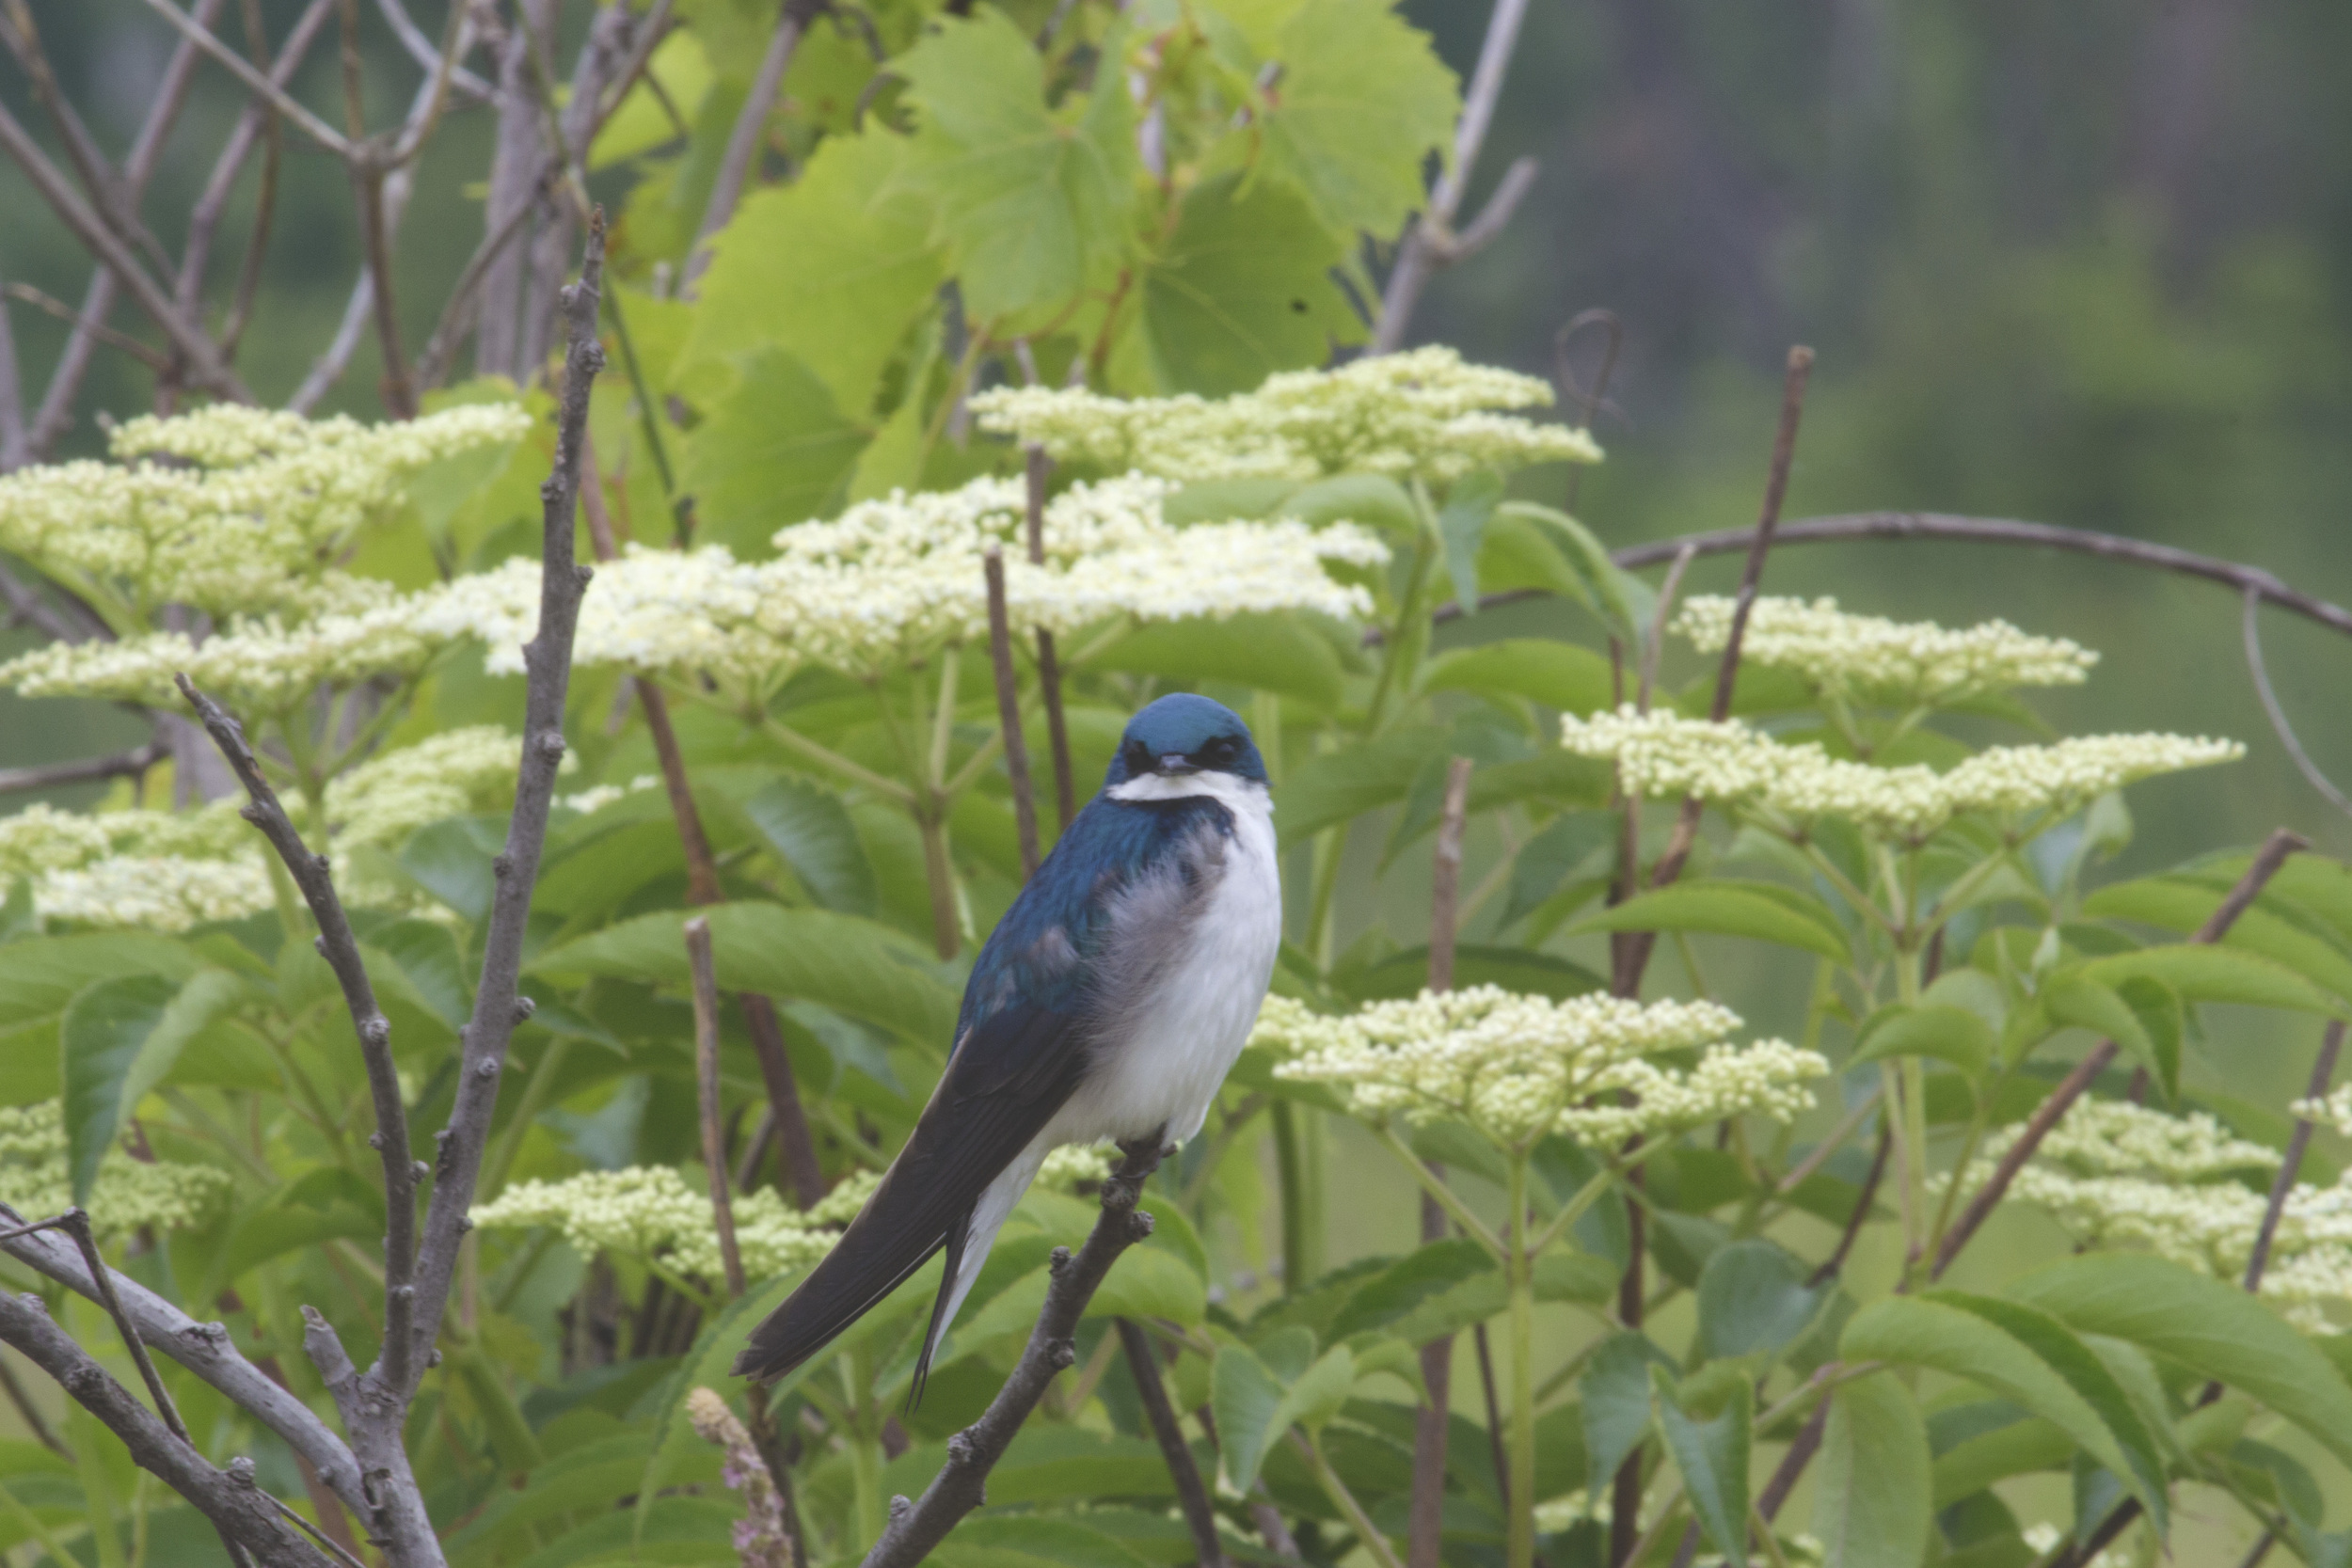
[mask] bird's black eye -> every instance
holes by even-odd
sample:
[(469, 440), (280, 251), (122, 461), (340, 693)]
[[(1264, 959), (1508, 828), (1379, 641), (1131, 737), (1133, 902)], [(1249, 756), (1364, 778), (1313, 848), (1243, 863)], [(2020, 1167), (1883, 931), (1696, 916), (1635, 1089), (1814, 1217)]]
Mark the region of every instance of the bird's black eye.
[(1201, 749), (1200, 756), (1201, 762), (1212, 767), (1221, 767), (1231, 763), (1237, 753), (1235, 744), (1230, 737), (1216, 736), (1209, 740)]
[(1124, 761), (1128, 774), (1132, 777), (1138, 777), (1152, 771), (1154, 759), (1149, 748), (1139, 741), (1129, 741), (1124, 750)]

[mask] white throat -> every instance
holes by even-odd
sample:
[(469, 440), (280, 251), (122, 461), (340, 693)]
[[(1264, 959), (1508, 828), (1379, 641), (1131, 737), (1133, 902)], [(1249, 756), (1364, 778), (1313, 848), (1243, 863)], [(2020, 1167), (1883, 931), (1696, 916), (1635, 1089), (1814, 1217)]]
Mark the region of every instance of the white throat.
[(1187, 774), (1147, 773), (1109, 787), (1105, 793), (1110, 799), (1128, 801), (1163, 800), (1209, 797), (1237, 812), (1265, 813), (1272, 809), (1266, 785), (1225, 771), (1205, 770)]

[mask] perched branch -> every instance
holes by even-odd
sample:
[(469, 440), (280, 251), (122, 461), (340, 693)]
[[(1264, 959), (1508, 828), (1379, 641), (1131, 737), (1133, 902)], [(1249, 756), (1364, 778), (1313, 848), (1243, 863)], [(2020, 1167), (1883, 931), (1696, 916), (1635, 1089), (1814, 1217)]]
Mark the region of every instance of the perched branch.
[(388, 1376), (397, 1386), (407, 1375), (405, 1335), (413, 1307), (417, 1182), (423, 1166), (412, 1160), (403, 1096), (390, 1043), (390, 1027), (376, 1001), (357, 940), (333, 886), (327, 855), (312, 852), (303, 841), (267, 781), (236, 720), (204, 695), (182, 673), (174, 680), (250, 797), (241, 814), (263, 833), (299, 888), (320, 929), (314, 944), (337, 978), (355, 1028), (370, 1088), (377, 1129), (369, 1141), (378, 1151), (386, 1186), (386, 1354)]
[(2303, 776), (2324, 799), (2340, 810), (2352, 815), (2352, 801), (2317, 767), (2302, 746), (2270, 683), (2261, 647), (2258, 620), (2263, 594), (2250, 585), (2243, 593), (2242, 636), (2249, 670), (2265, 711), (2280, 740)]
[(1193, 1536), (1198, 1568), (1223, 1568), (1225, 1557), (1210, 1496), (1189, 1445), (1185, 1441), (1167, 1392), (1156, 1350), (1145, 1330), (1130, 1319), (1119, 1318), (1115, 1324), (1139, 1399), (1168, 1469), (1184, 1519)]
[(725, 1277), (731, 1298), (741, 1296), (747, 1284), (735, 1228), (720, 1104), (719, 1064), (719, 995), (707, 917), (696, 916), (685, 921), (682, 931), (690, 963), (691, 1001), (693, 1010), (700, 1138)]
[(1020, 717), (1017, 682), (1012, 655), (1002, 552), (992, 544), (984, 557), (993, 673), (997, 700), (1005, 762), (1012, 795), (1019, 846), (1025, 879), (1035, 873), (1041, 858), (1034, 795), (1025, 740)]
[(806, 0), (782, 0), (776, 24), (752, 86), (733, 125), (686, 266), (681, 292), (684, 298), (694, 298), (699, 281), (712, 258), (711, 240), (732, 218), (766, 138), (767, 127), (781, 84), (814, 8)]
[[(364, 1517), (370, 1506), (351, 1450), (308, 1406), (240, 1354), (224, 1325), (199, 1322), (119, 1272), (111, 1271), (108, 1282), (144, 1342), (172, 1358), (277, 1434), (314, 1466), (336, 1496)], [(22, 1234), (0, 1241), (0, 1252), (102, 1305), (103, 1296), (78, 1250), (51, 1234)], [(0, 1203), (0, 1219), (18, 1228), (25, 1225), (23, 1215)]]
[[(1391, 353), (1403, 345), (1406, 327), (1433, 273), (1469, 251), (1449, 232), (1493, 116), (1527, 8), (1527, 0), (1497, 0), (1455, 132), (1453, 163), (1432, 185), (1426, 211), (1414, 222), (1403, 241), (1383, 294), (1379, 320), (1369, 353)], [(1516, 162), (1475, 228), (1493, 215), (1491, 230), (1499, 230), (1533, 177), (1532, 167), (1523, 175)], [(1521, 189), (1513, 193), (1514, 176)]]
[(251, 1460), (234, 1461), (227, 1471), (217, 1468), (140, 1403), (49, 1318), (39, 1295), (0, 1295), (0, 1338), (43, 1370), (125, 1445), (136, 1464), (157, 1476), (206, 1515), (226, 1539), (248, 1548), (269, 1568), (331, 1568), (334, 1560), (287, 1523), (275, 1503), (257, 1487)]
[(142, 746), (109, 755), (32, 767), (0, 769), (0, 794), (15, 793), (82, 782), (141, 775), (168, 754), (168, 749), (154, 741)]
[(537, 630), (524, 649), (527, 681), (523, 758), (504, 849), (493, 862), (496, 883), (472, 1015), (462, 1035), (461, 1064), (453, 1109), (441, 1143), (420, 1254), (412, 1368), (421, 1366), (437, 1338), (491, 1126), (502, 1068), (514, 1028), (530, 1010), (517, 992), (525, 929), (564, 742), (563, 729), (574, 635), (590, 572), (574, 562), (574, 533), (591, 388), (605, 359), (596, 330), (605, 237), (601, 209), (592, 215), (580, 281), (561, 292), (568, 344), (552, 473), (544, 484), (541, 599)]
[(948, 1459), (915, 1503), (898, 1496), (891, 1499), (889, 1521), (880, 1540), (863, 1560), (863, 1568), (915, 1568), (961, 1519), (984, 1500), (985, 1481), (1056, 1374), (1075, 1361), (1073, 1335), (1083, 1310), (1121, 1252), (1152, 1232), (1152, 1216), (1136, 1209), (1142, 1187), (1162, 1158), (1162, 1134), (1121, 1145), (1122, 1159), (1102, 1188), (1101, 1214), (1082, 1250), (1076, 1256), (1057, 1247), (1052, 1256), (1051, 1278), (1038, 1322), (1015, 1368), (979, 1419), (948, 1440)]
[[(2049, 1132), (2117, 1055), (2119, 1048), (2113, 1039), (2101, 1040), (2037, 1108), (2018, 1137), (1943, 1239), (1930, 1278), (1938, 1280), (2000, 1200)], [(2217, 944), (2290, 855), (2308, 847), (2306, 841), (2285, 829), (2276, 830), (2265, 841), (2244, 874), (2219, 906), (2189, 940), (2196, 944)]]

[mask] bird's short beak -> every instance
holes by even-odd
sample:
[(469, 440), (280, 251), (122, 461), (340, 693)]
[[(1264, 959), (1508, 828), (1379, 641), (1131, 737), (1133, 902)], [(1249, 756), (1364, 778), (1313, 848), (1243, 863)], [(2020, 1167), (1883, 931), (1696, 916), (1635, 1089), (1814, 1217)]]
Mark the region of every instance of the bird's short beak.
[(1166, 774), (1176, 775), (1189, 774), (1199, 771), (1197, 766), (1183, 753), (1167, 753), (1159, 758), (1156, 771)]

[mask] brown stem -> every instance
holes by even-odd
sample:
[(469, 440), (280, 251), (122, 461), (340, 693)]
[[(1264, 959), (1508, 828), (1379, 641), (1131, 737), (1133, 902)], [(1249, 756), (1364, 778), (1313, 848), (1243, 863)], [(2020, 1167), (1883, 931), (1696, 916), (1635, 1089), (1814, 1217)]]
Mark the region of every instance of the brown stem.
[(729, 1296), (740, 1297), (747, 1285), (735, 1228), (721, 1117), (719, 1072), (719, 996), (707, 919), (698, 915), (684, 922), (683, 934), (690, 963), (695, 1034), (695, 1056), (701, 1143)]
[[(2102, 1040), (2035, 1111), (2023, 1131), (1943, 1240), (1930, 1279), (1938, 1279), (2005, 1195), (2011, 1182), (2058, 1120), (2119, 1053), (2115, 1041)], [(2270, 834), (2237, 884), (2189, 941), (2199, 945), (2217, 942), (2291, 853), (2308, 847), (2305, 841), (2283, 827)]]
[(1837, 1277), (1868, 1216), (1893, 1148), (1891, 1112), (1883, 1115), (1880, 1134), (1872, 1163), (1852, 1210), (1833, 1252), (1807, 1280), (1808, 1286), (1817, 1287)]
[[(2269, 1193), (2267, 1203), (2244, 1278), (2244, 1288), (2249, 1294), (2257, 1293), (2286, 1203), (2293, 1191), (2313, 1131), (2313, 1121), (2306, 1116), (2297, 1118)], [(2345, 1022), (2338, 1018), (2328, 1022), (2307, 1087), (2306, 1100), (2322, 1101), (2328, 1092), (2346, 1031)]]
[(1034, 795), (1025, 741), (1020, 717), (1017, 680), (1012, 655), (1002, 552), (993, 544), (984, 556), (992, 666), (998, 705), (1004, 756), (1011, 791), (1025, 880), (1035, 873), (1041, 857)]
[(1116, 1319), (1116, 1328), (1142, 1405), (1163, 1454), (1184, 1514), (1194, 1540), (1199, 1568), (1222, 1568), (1225, 1558), (1209, 1493), (1168, 1397), (1156, 1353), (1146, 1331), (1131, 1319)]
[(1794, 1488), (1804, 1470), (1818, 1451), (1823, 1440), (1831, 1404), (1825, 1396), (1817, 1405), (1804, 1426), (1784, 1453), (1780, 1462), (1756, 1500), (1757, 1511), (1767, 1522), (1773, 1520)]
[(712, 256), (710, 241), (732, 218), (766, 138), (767, 127), (778, 92), (813, 8), (807, 0), (783, 0), (775, 25), (750, 90), (734, 123), (686, 267), (681, 295), (691, 300)]
[(1057, 1373), (1075, 1362), (1073, 1337), (1081, 1313), (1121, 1252), (1152, 1232), (1151, 1216), (1136, 1208), (1143, 1185), (1161, 1158), (1162, 1133), (1120, 1146), (1123, 1158), (1102, 1188), (1101, 1215), (1082, 1250), (1073, 1257), (1066, 1248), (1057, 1248), (1052, 1258), (1051, 1278), (1038, 1322), (1013, 1370), (979, 1419), (949, 1439), (947, 1460), (916, 1501), (892, 1497), (889, 1520), (880, 1540), (863, 1560), (863, 1568), (915, 1568), (962, 1518), (984, 1500), (986, 1476), (1002, 1456)]
[(0, 768), (0, 794), (48, 788), (61, 784), (120, 777), (138, 777), (168, 754), (167, 749), (154, 741), (146, 745), (110, 755), (17, 768)]

